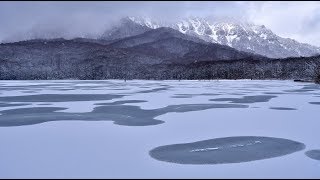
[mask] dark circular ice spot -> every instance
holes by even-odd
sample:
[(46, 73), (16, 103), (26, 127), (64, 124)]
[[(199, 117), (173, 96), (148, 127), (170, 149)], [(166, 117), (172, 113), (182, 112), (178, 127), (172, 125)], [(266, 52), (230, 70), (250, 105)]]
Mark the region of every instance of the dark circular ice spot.
[(295, 93), (302, 93), (314, 91), (315, 90), (309, 89), (296, 89), (292, 90), (284, 90), (284, 92)]
[(302, 143), (286, 139), (279, 138), (247, 136), (240, 136), (238, 137), (230, 137), (220, 138), (190, 143), (161, 146), (154, 149), (149, 152), (150, 156), (161, 161), (183, 164), (215, 164), (236, 163), (254, 161), (282, 156), (296, 152), (304, 149), (305, 145)]
[(294, 108), (283, 107), (270, 107), (270, 109), (277, 110), (298, 110)]
[[(26, 108), (12, 109), (0, 111), (2, 114), (9, 115), (18, 115), (25, 114), (25, 115), (29, 114), (33, 114), (33, 118), (37, 118), (34, 115), (37, 113), (51, 113), (57, 111), (65, 110), (68, 108), (56, 107), (34, 107), (30, 108)], [(22, 117), (25, 118), (27, 117)]]
[(29, 90), (31, 91), (22, 91), (22, 93), (38, 93), (38, 91), (33, 91)]
[(95, 103), (95, 105), (121, 105), (129, 103), (142, 103), (147, 102), (149, 101), (141, 100), (120, 100), (122, 101), (117, 101), (109, 103)]
[(244, 96), (241, 98), (222, 98), (210, 99), (210, 101), (228, 101), (234, 103), (241, 103), (245, 104), (249, 103), (266, 102), (270, 101), (272, 98), (276, 98), (278, 96), (266, 95), (257, 95), (255, 96)]
[(200, 94), (176, 94), (173, 96), (170, 97), (175, 98), (191, 98), (199, 96), (215, 96), (220, 95), (222, 94), (212, 93), (202, 93)]
[(290, 93), (277, 92), (266, 92), (263, 94), (274, 95), (279, 95), (284, 94), (288, 94)]
[(170, 89), (168, 87), (164, 87), (162, 88), (157, 88), (148, 90), (144, 90), (136, 92), (137, 93), (152, 93), (160, 91), (164, 91)]
[(0, 107), (7, 107), (18, 106), (22, 106), (29, 105), (31, 104), (25, 103), (18, 103), (14, 104), (6, 103), (0, 103)]
[(316, 105), (320, 105), (320, 102), (308, 102), (311, 104)]
[(316, 160), (320, 160), (320, 150), (312, 150), (308, 151), (304, 154), (307, 156), (312, 159)]
[(124, 95), (112, 94), (39, 94), (35, 95), (17, 96), (12, 96), (0, 97), (0, 101), (9, 102), (61, 102), (80, 101), (91, 101), (106, 100), (110, 100), (124, 97)]

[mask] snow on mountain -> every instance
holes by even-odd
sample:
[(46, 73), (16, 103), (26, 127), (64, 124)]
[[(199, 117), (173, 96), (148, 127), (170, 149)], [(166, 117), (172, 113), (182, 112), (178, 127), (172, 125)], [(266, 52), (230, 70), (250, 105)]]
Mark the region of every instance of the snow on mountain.
[(302, 56), (311, 56), (320, 53), (320, 48), (310, 45), (304, 43), (300, 43), (292, 39), (287, 38), (283, 38), (275, 34), (269, 29), (262, 25), (257, 25), (250, 23), (241, 22), (237, 21), (209, 21), (205, 19), (199, 18), (190, 18), (182, 20), (175, 25), (172, 26), (180, 31), (180, 32), (198, 37), (209, 42), (217, 43), (229, 46), (242, 51), (251, 52), (263, 55), (268, 57), (275, 58), (281, 58), (293, 56), (293, 57)]
[(289, 38), (283, 38), (275, 34), (263, 25), (256, 25), (251, 23), (234, 20), (210, 20), (202, 18), (194, 17), (184, 19), (172, 24), (159, 23), (148, 18), (142, 17), (127, 17), (122, 19), (120, 24), (102, 35), (102, 39), (109, 40), (131, 36), (143, 33), (149, 30), (161, 27), (170, 27), (177, 30), (185, 34), (197, 37), (208, 42), (216, 43), (229, 46), (241, 51), (249, 52), (258, 54), (273, 58), (297, 57), (302, 56), (311, 56), (316, 54), (320, 54), (320, 48), (307, 44), (298, 42)]
[(134, 17), (130, 16), (132, 17), (126, 17), (130, 20), (143, 26), (150, 27), (148, 28), (154, 29), (158, 28), (161, 26), (157, 23), (153, 22), (150, 18), (144, 17)]

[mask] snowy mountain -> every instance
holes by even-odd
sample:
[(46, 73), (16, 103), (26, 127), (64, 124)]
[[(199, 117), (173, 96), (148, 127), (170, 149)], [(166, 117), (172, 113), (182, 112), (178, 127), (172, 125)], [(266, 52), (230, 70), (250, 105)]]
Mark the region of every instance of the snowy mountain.
[(292, 39), (287, 38), (283, 38), (275, 34), (263, 25), (257, 25), (250, 23), (246, 23), (234, 20), (210, 20), (195, 17), (184, 19), (172, 24), (158, 23), (147, 18), (128, 17), (122, 19), (118, 25), (107, 31), (101, 36), (101, 39), (110, 40), (132, 36), (140, 34), (152, 29), (163, 27), (170, 27), (179, 31), (184, 34), (197, 37), (208, 42), (216, 43), (229, 46), (241, 51), (249, 52), (258, 54), (273, 58), (297, 57), (304, 56), (312, 56), (320, 53), (320, 48), (307, 44), (298, 42)]
[(209, 42), (217, 43), (229, 46), (242, 51), (251, 52), (263, 55), (269, 57), (273, 58), (277, 58), (307, 56), (311, 56), (320, 53), (320, 48), (308, 44), (300, 43), (292, 39), (287, 38), (283, 38), (275, 34), (269, 29), (262, 25), (257, 25), (250, 23), (245, 23), (237, 21), (218, 21), (212, 22), (205, 19), (197, 18), (190, 18), (180, 21), (176, 25), (172, 26), (180, 31), (180, 32), (198, 37)]

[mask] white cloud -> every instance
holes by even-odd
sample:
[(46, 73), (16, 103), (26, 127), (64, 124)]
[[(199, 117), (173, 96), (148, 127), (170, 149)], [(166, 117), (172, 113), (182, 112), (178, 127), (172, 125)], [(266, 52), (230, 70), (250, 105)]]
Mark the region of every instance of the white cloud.
[(191, 2), (0, 2), (0, 41), (4, 39), (10, 39), (15, 40), (28, 38), (34, 34), (40, 34), (45, 31), (53, 33), (57, 36), (62, 35), (68, 37), (99, 34), (116, 19), (123, 16), (132, 16), (139, 15), (150, 16), (153, 18), (162, 18), (168, 21), (173, 21), (178, 18), (182, 18), (188, 16), (209, 16), (214, 17), (223, 16), (232, 17), (238, 19), (247, 19), (256, 23), (264, 25), (280, 36), (285, 37), (293, 38), (299, 41), (320, 46), (320, 2), (313, 1), (305, 2), (302, 1), (298, 2), (293, 1), (289, 2), (252, 2), (246, 1), (224, 2), (196, 2)]
[(294, 38), (301, 42), (309, 43), (315, 45), (320, 45), (320, 39), (315, 37), (320, 37), (320, 25), (313, 21), (318, 18), (320, 18), (320, 2), (305, 2), (301, 1), (295, 2), (276, 2), (254, 2), (248, 3), (248, 19), (256, 23), (264, 25), (280, 36), (285, 37)]

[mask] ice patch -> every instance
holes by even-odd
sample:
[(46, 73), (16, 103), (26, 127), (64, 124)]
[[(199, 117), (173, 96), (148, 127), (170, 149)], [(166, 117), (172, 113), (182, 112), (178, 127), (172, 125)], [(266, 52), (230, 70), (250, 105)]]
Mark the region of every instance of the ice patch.
[[(168, 162), (182, 164), (216, 164), (237, 163), (253, 161), (283, 156), (289, 154), (303, 150), (306, 146), (302, 143), (286, 139), (266, 137), (243, 136), (241, 137), (232, 137), (220, 138), (190, 143), (182, 144), (177, 144), (161, 146), (153, 149), (149, 152), (150, 156), (158, 160)], [(194, 150), (193, 148), (195, 147), (200, 147)], [(209, 148), (208, 146), (214, 146)]]

